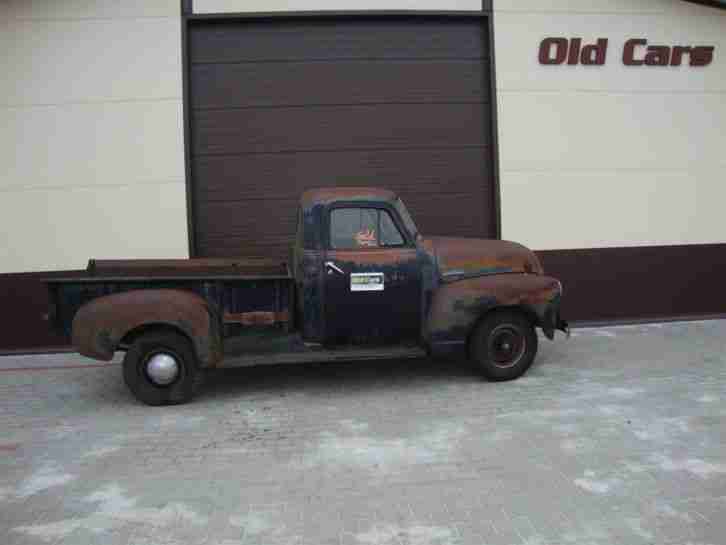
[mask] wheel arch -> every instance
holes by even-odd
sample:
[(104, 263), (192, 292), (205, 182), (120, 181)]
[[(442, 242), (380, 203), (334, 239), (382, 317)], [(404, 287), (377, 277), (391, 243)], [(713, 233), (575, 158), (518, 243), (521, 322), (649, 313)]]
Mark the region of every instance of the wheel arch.
[(195, 355), (202, 366), (212, 366), (222, 360), (221, 324), (216, 314), (203, 298), (193, 292), (168, 289), (144, 289), (127, 291), (94, 299), (80, 308), (73, 321), (73, 344), (81, 354), (100, 360), (110, 360), (117, 349), (126, 347), (142, 333), (157, 328), (170, 328), (190, 339)]

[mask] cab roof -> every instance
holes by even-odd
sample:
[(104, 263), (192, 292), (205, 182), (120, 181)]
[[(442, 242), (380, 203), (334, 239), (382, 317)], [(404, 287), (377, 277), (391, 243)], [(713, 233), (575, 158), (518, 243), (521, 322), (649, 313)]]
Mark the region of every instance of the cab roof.
[(311, 189), (304, 192), (301, 198), (301, 205), (305, 208), (310, 208), (316, 205), (327, 205), (336, 201), (382, 201), (392, 203), (397, 199), (397, 195), (391, 191), (386, 189), (371, 187), (332, 187), (328, 188), (321, 188)]

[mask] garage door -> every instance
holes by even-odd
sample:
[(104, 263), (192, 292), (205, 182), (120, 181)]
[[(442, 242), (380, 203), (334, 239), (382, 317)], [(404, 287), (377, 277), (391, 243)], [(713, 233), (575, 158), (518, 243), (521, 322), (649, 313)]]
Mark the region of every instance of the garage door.
[(495, 235), (494, 197), (491, 138), (490, 70), (486, 21), (479, 18), (408, 18), (382, 18), (191, 21), (189, 31), (192, 194), (196, 255), (213, 257), (247, 255), (285, 257), (295, 226), (294, 221), (298, 194), (311, 187), (368, 185), (393, 189), (404, 198), (424, 234), (487, 237)]

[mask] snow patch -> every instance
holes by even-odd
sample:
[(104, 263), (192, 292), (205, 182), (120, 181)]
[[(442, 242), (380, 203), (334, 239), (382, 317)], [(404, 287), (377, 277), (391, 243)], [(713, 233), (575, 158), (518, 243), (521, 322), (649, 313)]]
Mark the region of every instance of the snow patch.
[(685, 434), (691, 432), (691, 430), (686, 418), (665, 418), (649, 422), (645, 422), (639, 427), (633, 428), (633, 433), (638, 439), (663, 442), (675, 435), (680, 434)]
[(683, 512), (679, 511), (674, 508), (669, 504), (665, 503), (657, 503), (654, 510), (659, 515), (665, 517), (677, 519), (687, 523), (692, 523), (696, 522), (694, 518), (687, 512)]
[(47, 541), (53, 541), (65, 538), (78, 529), (84, 529), (96, 533), (102, 533), (128, 524), (134, 526), (140, 524), (162, 527), (171, 527), (181, 524), (205, 525), (208, 521), (207, 517), (200, 515), (181, 502), (168, 503), (162, 507), (137, 507), (137, 498), (129, 498), (124, 493), (124, 489), (117, 484), (113, 483), (83, 498), (85, 502), (98, 504), (96, 511), (85, 517), (78, 517), (42, 524), (14, 527), (15, 531)]
[(98, 503), (98, 509), (95, 515), (107, 516), (119, 521), (123, 521), (134, 524), (146, 524), (156, 526), (167, 526), (180, 523), (189, 523), (195, 525), (204, 525), (207, 521), (207, 517), (201, 516), (181, 502), (173, 502), (160, 507), (137, 507), (138, 499), (127, 497), (124, 493), (124, 489), (117, 484), (113, 483), (85, 497), (84, 501), (91, 503)]
[(352, 433), (359, 433), (367, 431), (369, 427), (368, 423), (356, 421), (351, 419), (340, 420), (340, 426)]
[(136, 503), (135, 499), (125, 498), (123, 489), (118, 484), (114, 483), (100, 489), (85, 497), (83, 501), (99, 504), (99, 513), (113, 514), (129, 510), (135, 507)]
[(64, 423), (52, 429), (48, 432), (49, 438), (54, 439), (64, 439), (69, 436), (78, 434), (80, 431), (80, 429), (74, 426)]
[(615, 487), (621, 483), (620, 479), (595, 480), (596, 473), (591, 470), (585, 470), (583, 478), (579, 478), (574, 480), (575, 485), (589, 492), (602, 495), (607, 494)]
[(303, 458), (303, 467), (321, 466), (366, 467), (386, 471), (390, 471), (403, 466), (425, 463), (431, 463), (449, 458), (451, 452), (457, 448), (459, 439), (465, 434), (465, 429), (459, 425), (442, 425), (430, 432), (407, 438), (383, 438), (361, 435), (342, 437), (331, 432), (322, 432), (315, 450)]
[(445, 527), (435, 526), (415, 525), (407, 527), (402, 527), (398, 525), (388, 524), (383, 525), (376, 525), (366, 532), (356, 534), (355, 537), (359, 543), (370, 545), (399, 545), (403, 543), (407, 545), (452, 545), (458, 541), (454, 532), (450, 529)]
[(625, 408), (620, 406), (608, 405), (598, 406), (598, 411), (604, 415), (609, 416), (615, 416), (623, 414), (625, 412)]
[(263, 534), (281, 535), (286, 525), (281, 520), (279, 512), (272, 510), (263, 510), (265, 511), (253, 510), (244, 515), (230, 516), (229, 521), (230, 525), (237, 527), (244, 528), (244, 536), (256, 536)]
[(197, 427), (206, 420), (206, 417), (200, 416), (186, 416), (182, 414), (165, 414), (158, 418), (156, 422), (160, 427), (167, 428), (174, 427), (188, 429)]
[(580, 451), (588, 450), (592, 450), (595, 446), (595, 442), (589, 439), (585, 438), (579, 438), (575, 439), (566, 439), (560, 442), (560, 448), (564, 451), (570, 453), (574, 453)]
[(579, 328), (571, 331), (571, 337), (581, 337), (590, 336), (608, 338), (613, 338), (618, 337), (616, 333), (609, 329), (589, 328)]
[(611, 486), (609, 482), (605, 481), (597, 481), (589, 479), (578, 478), (574, 480), (575, 485), (587, 491), (598, 494), (607, 494), (610, 490)]
[(495, 418), (506, 418), (513, 417), (522, 418), (531, 421), (535, 419), (542, 421), (558, 418), (581, 415), (584, 412), (574, 409), (562, 409), (558, 410), (548, 410), (526, 411), (512, 412), (497, 414)]
[(615, 387), (613, 388), (609, 388), (607, 392), (611, 395), (616, 397), (625, 398), (631, 398), (641, 394), (646, 391), (642, 388), (633, 388)]
[(45, 524), (40, 524), (29, 526), (19, 526), (14, 528), (14, 532), (20, 532), (47, 542), (56, 541), (66, 537), (79, 528), (83, 527), (83, 519), (73, 518)]
[(638, 518), (626, 518), (626, 522), (630, 528), (635, 534), (644, 539), (650, 541), (654, 540), (654, 535), (648, 530), (642, 526), (642, 520)]
[(43, 466), (22, 483), (17, 491), (17, 495), (22, 498), (28, 497), (40, 492), (56, 486), (60, 486), (65, 484), (76, 478), (76, 476), (63, 472), (56, 464), (51, 463)]
[(553, 427), (554, 430), (559, 433), (565, 435), (570, 435), (574, 434), (579, 433), (579, 426), (576, 424), (560, 424)]
[(102, 457), (117, 451), (120, 450), (120, 446), (100, 446), (102, 447), (97, 447), (83, 454), (83, 458), (94, 457)]
[(711, 463), (697, 458), (693, 458), (678, 460), (674, 460), (664, 455), (651, 455), (651, 461), (658, 465), (659, 468), (665, 471), (686, 471), (703, 479), (707, 479), (713, 474), (719, 474), (726, 473), (726, 465), (717, 463)]
[(624, 466), (626, 470), (632, 473), (642, 473), (647, 472), (649, 468), (642, 464), (635, 462), (624, 462)]

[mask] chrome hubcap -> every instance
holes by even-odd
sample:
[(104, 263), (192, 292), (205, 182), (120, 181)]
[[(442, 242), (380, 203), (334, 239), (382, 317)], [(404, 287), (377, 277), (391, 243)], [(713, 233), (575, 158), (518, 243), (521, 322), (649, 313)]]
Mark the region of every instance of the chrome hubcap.
[(179, 365), (176, 359), (171, 354), (165, 353), (156, 353), (146, 362), (146, 372), (150, 380), (156, 385), (165, 386), (171, 384), (179, 376)]

